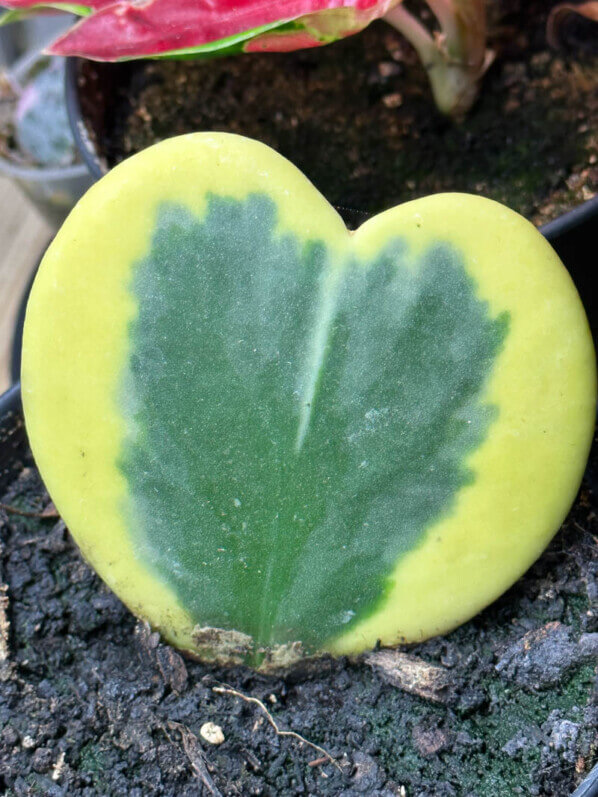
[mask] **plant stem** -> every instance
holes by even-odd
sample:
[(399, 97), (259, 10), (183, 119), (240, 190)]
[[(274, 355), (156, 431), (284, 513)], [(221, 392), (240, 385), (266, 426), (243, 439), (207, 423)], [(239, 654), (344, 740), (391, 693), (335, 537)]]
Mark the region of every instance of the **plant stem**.
[(480, 80), (492, 60), (492, 55), (485, 47), (486, 33), (485, 0), (426, 0), (440, 25), (440, 33), (433, 34), (401, 3), (393, 8), (383, 18), (404, 35), (416, 50), (428, 74), (436, 104), (440, 111), (458, 120), (470, 109), (478, 95)]
[(435, 57), (434, 52), (436, 48), (433, 38), (424, 25), (405, 8), (402, 3), (389, 10), (384, 17), (385, 21), (389, 23), (403, 35), (411, 44), (417, 52), (424, 66), (428, 68), (427, 64), (428, 60)]

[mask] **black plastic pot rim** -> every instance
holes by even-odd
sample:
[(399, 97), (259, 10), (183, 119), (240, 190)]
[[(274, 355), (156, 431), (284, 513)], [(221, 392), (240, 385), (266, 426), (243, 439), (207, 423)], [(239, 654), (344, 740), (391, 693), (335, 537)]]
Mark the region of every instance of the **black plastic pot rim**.
[(82, 116), (79, 98), (77, 77), (79, 63), (83, 59), (72, 57), (67, 58), (65, 72), (65, 94), (68, 118), (76, 146), (84, 163), (87, 167), (94, 180), (98, 180), (106, 173), (94, 148), (92, 140)]
[(5, 416), (10, 413), (10, 414), (21, 411), (21, 398), (20, 383), (16, 383), (10, 387), (7, 391), (0, 395), (0, 425), (4, 420)]

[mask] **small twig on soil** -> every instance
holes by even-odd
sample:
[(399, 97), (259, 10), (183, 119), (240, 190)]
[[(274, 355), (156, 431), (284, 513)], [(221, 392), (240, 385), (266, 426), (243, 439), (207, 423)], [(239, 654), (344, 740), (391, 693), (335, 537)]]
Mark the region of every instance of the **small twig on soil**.
[(29, 518), (39, 519), (58, 518), (60, 517), (54, 505), (51, 503), (43, 510), (41, 512), (37, 511), (24, 510), (13, 506), (2, 503), (0, 503), (0, 509), (8, 514), (12, 514)]
[[(215, 785), (207, 769), (200, 743), (196, 736), (187, 728), (182, 724), (172, 721), (168, 721), (168, 727), (179, 732), (182, 740), (184, 751), (188, 758), (194, 771), (208, 791), (215, 797), (223, 797), (222, 794)], [(167, 737), (172, 741), (167, 733)]]
[(278, 736), (283, 736), (292, 737), (318, 751), (324, 758), (335, 766), (338, 770), (342, 772), (342, 768), (339, 764), (326, 750), (315, 743), (311, 742), (301, 735), (293, 731), (285, 730), (281, 730), (271, 714), (263, 702), (256, 697), (248, 696), (228, 686), (215, 686), (212, 691), (221, 694), (230, 694), (246, 702), (255, 704), (261, 709), (269, 723), (273, 728)]
[(311, 767), (315, 767), (320, 765), (324, 763), (328, 760), (326, 757), (322, 756), (322, 757), (316, 759), (309, 762), (308, 761), (308, 766)]

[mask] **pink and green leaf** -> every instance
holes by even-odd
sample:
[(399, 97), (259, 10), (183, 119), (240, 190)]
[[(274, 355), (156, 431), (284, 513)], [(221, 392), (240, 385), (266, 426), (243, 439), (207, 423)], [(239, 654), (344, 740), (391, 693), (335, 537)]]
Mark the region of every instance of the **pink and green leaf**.
[(148, 0), (144, 4), (131, 0), (91, 0), (86, 7), (60, 3), (39, 4), (38, 0), (15, 0), (2, 23), (45, 8), (70, 10), (83, 18), (56, 41), (49, 50), (53, 55), (80, 56), (103, 61), (118, 61), (144, 57), (161, 58), (203, 58), (247, 52), (285, 52), (325, 45), (359, 32), (377, 18), (383, 18), (401, 32), (416, 49), (429, 75), (438, 109), (452, 116), (461, 117), (470, 107), (477, 96), (480, 80), (494, 55), (486, 49), (486, 0), (427, 0), (441, 30), (432, 32), (398, 0), (232, 0)]
[[(31, 17), (46, 13), (61, 12), (68, 13), (83, 17), (92, 13), (94, 9), (91, 5), (83, 5), (75, 3), (62, 2), (48, 3), (29, 2), (29, 0), (17, 0), (17, 2), (5, 3), (9, 8), (0, 18), (0, 26), (16, 22)], [(101, 3), (95, 3), (96, 7), (100, 7)]]
[[(323, 45), (360, 31), (375, 19), (384, 15), (399, 0), (297, 0), (261, 2), (257, 0), (221, 0), (217, 4), (202, 0), (153, 0), (141, 5), (130, 2), (111, 2), (96, 0), (87, 6), (70, 6), (62, 9), (88, 15), (55, 42), (50, 51), (57, 55), (75, 55), (110, 61), (142, 57), (190, 56), (233, 51), (282, 51)], [(8, 5), (21, 13), (27, 9), (41, 9), (40, 3), (19, 0)], [(54, 3), (45, 7), (57, 7)]]

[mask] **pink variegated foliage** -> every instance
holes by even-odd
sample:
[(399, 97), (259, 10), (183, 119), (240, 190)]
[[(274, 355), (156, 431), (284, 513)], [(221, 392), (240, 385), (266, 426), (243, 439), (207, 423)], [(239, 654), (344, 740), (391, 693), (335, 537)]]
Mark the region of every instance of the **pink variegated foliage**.
[(50, 53), (60, 55), (79, 55), (98, 60), (112, 61), (142, 57), (171, 56), (199, 56), (251, 51), (286, 51), (323, 45), (360, 31), (372, 21), (385, 14), (401, 0), (145, 0), (89, 0), (83, 5), (72, 3), (41, 3), (37, 0), (8, 0), (4, 4), (13, 10), (11, 18), (44, 8), (53, 8), (72, 12), (83, 18), (51, 46)]
[(87, 0), (85, 4), (32, 0), (0, 0), (11, 9), (1, 20), (0, 24), (49, 8), (75, 13), (81, 19), (49, 48), (49, 52), (58, 55), (76, 55), (102, 61), (116, 61), (143, 57), (162, 58), (168, 57), (203, 58), (246, 52), (287, 51), (324, 45), (358, 32), (375, 19), (383, 18), (405, 36), (415, 48), (428, 72), (435, 100), (440, 110), (455, 117), (463, 116), (475, 100), (481, 79), (493, 56), (486, 48), (486, 0), (425, 0), (437, 23), (430, 29), (399, 0)]

